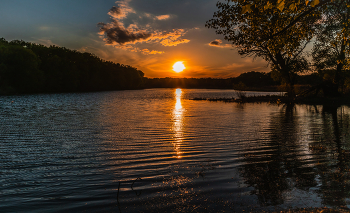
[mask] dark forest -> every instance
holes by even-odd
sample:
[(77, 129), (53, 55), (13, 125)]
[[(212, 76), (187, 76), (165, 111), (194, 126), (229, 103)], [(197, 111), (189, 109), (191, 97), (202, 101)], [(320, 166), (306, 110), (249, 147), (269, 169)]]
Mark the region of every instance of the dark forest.
[(129, 89), (139, 89), (143, 87), (144, 83), (144, 73), (131, 66), (105, 61), (90, 53), (83, 53), (62, 47), (53, 46), (47, 47), (43, 45), (16, 40), (8, 42), (4, 39), (0, 39), (0, 94), (49, 93), (72, 92), (84, 92), (114, 90)]

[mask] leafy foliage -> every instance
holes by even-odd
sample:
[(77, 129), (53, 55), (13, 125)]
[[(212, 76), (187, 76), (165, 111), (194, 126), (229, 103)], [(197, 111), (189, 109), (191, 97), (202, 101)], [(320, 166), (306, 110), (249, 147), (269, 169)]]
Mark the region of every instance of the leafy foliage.
[(293, 89), (297, 74), (309, 69), (309, 65), (303, 54), (303, 50), (313, 37), (314, 30), (314, 24), (319, 18), (321, 14), (320, 11), (316, 10), (302, 17), (298, 23), (290, 27), (282, 34), (277, 34), (283, 29), (304, 11), (308, 10), (308, 6), (304, 5), (300, 5), (299, 11), (295, 11), (293, 7), (282, 12), (280, 8), (272, 6), (284, 2), (279, 0), (271, 1), (271, 6), (266, 6), (265, 1), (245, 0), (226, 0), (226, 3), (218, 2), (216, 6), (220, 9), (214, 14), (214, 18), (205, 23), (207, 27), (215, 29), (217, 34), (222, 34), (226, 40), (231, 42), (238, 50), (239, 54), (247, 56), (262, 57), (271, 65), (272, 70), (277, 71), (290, 87), (289, 95), (294, 96)]
[(330, 81), (337, 86), (335, 86), (335, 90), (339, 90), (339, 86), (342, 86), (348, 77), (350, 66), (349, 53), (350, 55), (350, 34), (349, 30), (350, 22), (350, 8), (346, 5), (350, 5), (350, 1), (345, 0), (327, 6), (327, 10), (323, 11), (323, 19), (319, 21), (318, 32), (312, 52), (313, 61), (318, 72), (323, 76), (326, 81)]
[[(281, 12), (286, 10), (297, 11), (302, 7), (309, 7), (309, 8), (322, 6), (322, 5), (334, 2), (337, 2), (337, 0), (287, 0), (280, 0), (276, 1), (265, 1), (265, 3), (263, 6), (264, 9), (267, 9), (276, 8), (281, 11)], [(251, 8), (259, 6), (258, 3), (262, 2), (258, 0), (256, 0), (242, 7), (242, 13), (251, 12)]]

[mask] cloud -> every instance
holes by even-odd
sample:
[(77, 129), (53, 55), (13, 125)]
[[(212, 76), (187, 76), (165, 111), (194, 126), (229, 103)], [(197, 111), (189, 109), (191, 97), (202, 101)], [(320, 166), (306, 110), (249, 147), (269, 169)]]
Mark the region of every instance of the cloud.
[(157, 51), (153, 50), (151, 51), (147, 49), (143, 49), (142, 52), (144, 54), (149, 55), (162, 54), (165, 52), (161, 51)]
[(159, 15), (161, 16), (156, 16), (156, 19), (159, 20), (166, 20), (170, 18), (170, 15)]
[[(144, 49), (137, 47), (143, 43), (150, 44), (159, 44), (163, 46), (175, 46), (186, 43), (190, 42), (190, 40), (182, 38), (187, 32), (185, 29), (173, 29), (173, 31), (163, 31), (159, 29), (153, 29), (151, 23), (149, 23), (144, 26), (139, 26), (138, 22), (136, 22), (140, 20), (130, 19), (129, 20), (128, 15), (132, 13), (136, 13), (134, 9), (127, 4), (132, 0), (124, 0), (122, 1), (117, 1), (117, 6), (113, 6), (108, 13), (111, 17), (111, 21), (108, 23), (98, 23), (100, 30), (99, 34), (103, 39), (107, 45), (112, 45), (117, 48), (126, 49), (133, 51), (140, 52), (144, 54), (158, 54), (165, 53), (162, 51), (155, 50), (149, 51), (143, 51)], [(155, 16), (151, 14), (147, 13), (143, 13), (143, 15), (137, 17), (141, 20), (144, 16), (152, 20), (160, 20), (162, 21), (170, 19), (170, 15), (163, 15)], [(125, 23), (124, 19), (127, 19), (127, 23), (131, 23), (127, 28), (124, 24)]]
[(118, 44), (122, 45), (128, 43), (135, 43), (136, 41), (145, 40), (152, 36), (151, 35), (151, 34), (141, 30), (130, 28), (126, 29), (122, 24), (115, 20), (113, 22), (108, 24), (101, 23), (97, 24), (100, 26), (100, 35), (106, 35), (105, 40), (106, 44), (111, 44), (113, 45)]
[(117, 19), (122, 19), (123, 17), (123, 15), (121, 13), (121, 9), (118, 7), (113, 6), (109, 11), (108, 14), (109, 15)]
[(217, 46), (221, 44), (223, 42), (219, 39), (217, 39), (209, 43), (210, 46)]
[(117, 1), (118, 7), (113, 6), (109, 11), (108, 14), (109, 15), (116, 19), (120, 20), (125, 18), (127, 17), (129, 13), (135, 13), (135, 11), (127, 4), (132, 0), (126, 0), (122, 1)]
[(179, 38), (181, 37), (187, 33), (184, 29), (174, 29), (173, 32), (155, 32), (149, 40), (154, 40), (152, 41), (158, 42), (164, 46), (176, 46), (179, 44), (187, 43), (191, 41), (187, 39), (183, 39)]
[[(146, 17), (157, 21), (161, 21), (170, 19), (171, 15), (167, 14), (168, 15), (162, 15), (156, 16), (152, 14), (148, 13), (144, 13), (144, 17)], [(142, 19), (142, 16), (140, 16), (138, 17)]]
[(222, 45), (222, 40), (220, 39), (215, 39), (215, 40), (210, 42), (209, 45), (210, 46), (222, 48), (230, 48), (233, 47), (229, 44), (226, 44)]

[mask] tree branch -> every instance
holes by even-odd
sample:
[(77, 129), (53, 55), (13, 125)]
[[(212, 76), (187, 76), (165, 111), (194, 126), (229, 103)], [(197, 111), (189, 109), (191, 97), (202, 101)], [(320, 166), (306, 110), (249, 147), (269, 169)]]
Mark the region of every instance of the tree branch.
[(270, 39), (273, 39), (274, 37), (284, 33), (290, 28), (298, 22), (303, 18), (308, 15), (316, 9), (323, 6), (324, 5), (331, 2), (331, 0), (325, 0), (323, 1), (314, 7), (312, 7), (308, 10), (301, 14), (291, 22), (284, 28), (280, 31), (272, 35)]

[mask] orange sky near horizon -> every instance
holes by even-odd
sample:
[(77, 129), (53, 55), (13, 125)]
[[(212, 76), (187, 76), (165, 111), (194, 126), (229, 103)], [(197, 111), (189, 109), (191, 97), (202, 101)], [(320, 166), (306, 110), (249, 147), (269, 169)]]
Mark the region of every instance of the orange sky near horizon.
[[(269, 72), (270, 68), (264, 60), (259, 58), (242, 57), (238, 54), (236, 49), (223, 39), (222, 35), (217, 35), (214, 30), (205, 28), (205, 22), (212, 18), (215, 11), (217, 11), (216, 4), (217, 0), (186, 0), (180, 1), (160, 0), (113, 0), (97, 1), (93, 0), (75, 1), (65, 0), (57, 1), (35, 0), (37, 1), (15, 0), (2, 2), (0, 24), (2, 28), (0, 36), (9, 41), (17, 39), (47, 45), (55, 45), (79, 51), (92, 53), (105, 60), (132, 66), (144, 72), (145, 77), (154, 78), (172, 77), (177, 78), (224, 78), (235, 77), (242, 73), (252, 71)], [(186, 69), (178, 73), (173, 71), (173, 64), (178, 61), (183, 61)]]

